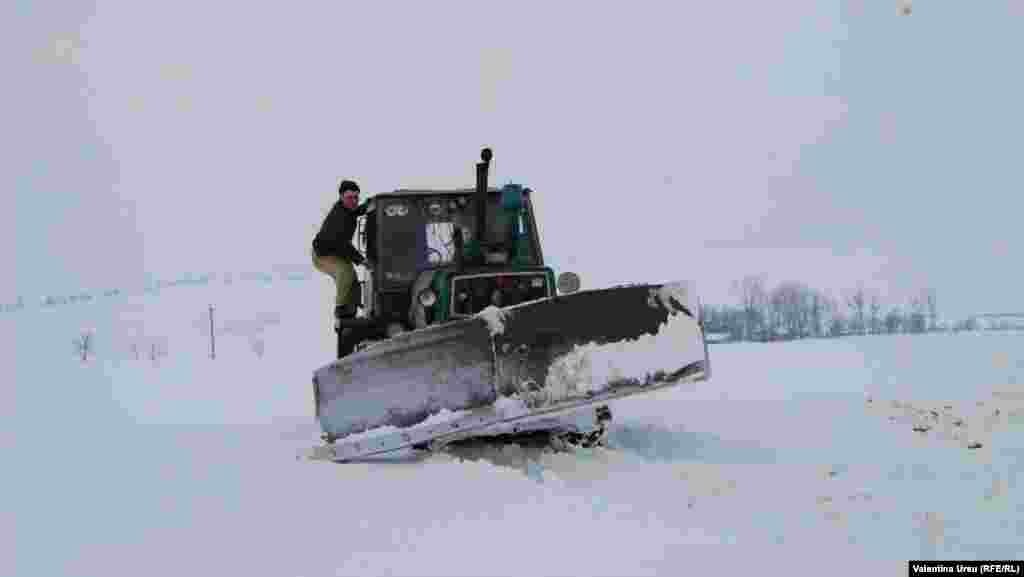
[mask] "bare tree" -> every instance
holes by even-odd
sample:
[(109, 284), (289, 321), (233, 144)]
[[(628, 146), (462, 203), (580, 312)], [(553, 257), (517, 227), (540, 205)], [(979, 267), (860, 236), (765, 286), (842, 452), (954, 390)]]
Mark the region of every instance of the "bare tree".
[(744, 314), (742, 309), (738, 308), (730, 308), (725, 310), (724, 315), (724, 324), (728, 327), (728, 331), (732, 340), (744, 340)]
[(776, 289), (771, 289), (766, 292), (763, 307), (762, 338), (768, 341), (774, 341), (778, 339), (780, 335), (784, 333), (783, 308), (785, 307), (780, 299), (780, 292)]
[(726, 306), (713, 306), (704, 304), (702, 307), (702, 317), (704, 320), (705, 330), (709, 333), (728, 334), (730, 340), (741, 340), (743, 337), (742, 315), (738, 309)]
[(882, 305), (881, 298), (877, 292), (872, 291), (869, 297), (870, 331), (873, 334), (879, 334), (882, 332), (883, 320), (881, 313), (882, 309)]
[(758, 276), (748, 275), (734, 285), (734, 289), (739, 295), (743, 316), (744, 338), (751, 340), (763, 330), (765, 308), (767, 297), (762, 279)]
[(800, 334), (801, 338), (805, 338), (814, 336), (813, 319), (813, 290), (809, 287), (805, 285), (801, 285), (800, 289), (799, 308), (799, 316)]
[(813, 289), (810, 296), (810, 316), (813, 336), (818, 337), (822, 336), (825, 332), (824, 322), (825, 316), (828, 312), (829, 305), (827, 297), (819, 291)]
[(813, 291), (804, 284), (794, 281), (786, 281), (777, 286), (771, 293), (770, 301), (779, 326), (784, 334), (790, 338), (803, 338), (812, 333), (812, 323)]
[[(800, 338), (826, 336), (836, 337), (848, 334), (892, 334), (900, 332), (915, 333), (939, 329), (938, 317), (934, 289), (925, 289), (901, 305), (887, 306), (884, 295), (858, 282), (855, 288), (843, 291), (837, 298), (826, 292), (814, 289), (799, 281), (785, 281), (767, 290), (763, 279), (756, 275), (749, 275), (733, 283), (734, 294), (738, 297), (739, 306), (703, 307), (708, 332), (729, 333), (731, 340), (776, 340), (780, 338)], [(957, 328), (962, 330), (965, 323), (958, 323)]]
[(789, 336), (795, 336), (795, 330), (792, 330), (791, 323), (791, 315), (788, 309), (791, 302), (788, 288), (785, 284), (781, 284), (770, 291), (768, 296), (769, 312), (769, 339), (774, 340), (781, 335)]
[(739, 341), (744, 339), (744, 314), (742, 309), (738, 307), (721, 306), (710, 310), (711, 320), (709, 321), (708, 328), (709, 332), (725, 333), (729, 335), (728, 338), (733, 341)]
[(895, 334), (901, 330), (903, 323), (903, 315), (899, 307), (894, 307), (887, 312), (884, 320), (886, 332), (890, 334)]
[(835, 298), (830, 295), (823, 295), (823, 306), (824, 312), (827, 318), (825, 330), (828, 337), (837, 337), (842, 336), (846, 324), (846, 320), (843, 314), (843, 307)]
[(928, 324), (927, 330), (934, 331), (938, 329), (938, 318), (936, 292), (932, 287), (924, 290), (924, 298), (925, 306), (927, 310)]
[(848, 294), (846, 302), (853, 315), (852, 324), (852, 330), (858, 334), (863, 334), (866, 328), (865, 317), (865, 310), (867, 303), (867, 294), (862, 284), (858, 284), (858, 286)]
[(925, 331), (927, 322), (925, 311), (925, 304), (922, 298), (915, 296), (911, 298), (909, 306), (909, 313), (905, 322), (907, 330), (912, 333), (921, 333)]

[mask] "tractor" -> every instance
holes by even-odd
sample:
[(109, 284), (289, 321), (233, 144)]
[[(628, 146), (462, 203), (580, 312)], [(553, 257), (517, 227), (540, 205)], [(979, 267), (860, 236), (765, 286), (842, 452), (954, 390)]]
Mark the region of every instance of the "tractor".
[(470, 317), (489, 306), (504, 307), (578, 290), (581, 284), (576, 273), (566, 272), (558, 276), (545, 263), (532, 201), (532, 189), (518, 184), (507, 184), (499, 188), (488, 187), (488, 171), (493, 152), (485, 147), (476, 166), (476, 189), (424, 190), (401, 189), (369, 198), (367, 213), (358, 220), (357, 247), (367, 258), (368, 264), (360, 278), (356, 277), (351, 306), (335, 308), (338, 359), (402, 333)]

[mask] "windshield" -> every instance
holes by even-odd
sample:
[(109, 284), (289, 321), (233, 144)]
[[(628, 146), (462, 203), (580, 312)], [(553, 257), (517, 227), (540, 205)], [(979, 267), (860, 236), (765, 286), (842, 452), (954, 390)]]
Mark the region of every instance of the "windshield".
[(441, 266), (455, 262), (455, 232), (457, 228), (457, 224), (452, 221), (426, 222), (426, 262), (432, 266)]

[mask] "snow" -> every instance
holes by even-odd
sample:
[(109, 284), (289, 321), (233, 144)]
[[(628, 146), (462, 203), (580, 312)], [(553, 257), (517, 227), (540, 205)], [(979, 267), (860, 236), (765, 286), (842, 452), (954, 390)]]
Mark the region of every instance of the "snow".
[[(425, 428), (447, 423), (465, 416), (470, 413), (467, 411), (452, 411), (442, 408), (438, 412), (431, 415), (414, 427), (415, 429)], [(403, 430), (397, 427), (388, 425), (369, 429), (363, 432), (350, 434), (345, 437), (345, 441), (360, 441), (372, 439), (378, 436), (391, 434), (399, 432)]]
[(478, 312), (477, 316), (485, 320), (492, 336), (501, 335), (504, 331), (504, 320), (510, 311), (491, 305)]
[(497, 414), (502, 418), (512, 418), (527, 414), (529, 410), (525, 402), (515, 397), (503, 396), (499, 396), (494, 405)]
[(627, 378), (636, 378), (642, 380), (651, 373), (661, 370), (671, 372), (703, 358), (704, 348), (697, 323), (689, 316), (678, 314), (669, 317), (655, 335), (646, 334), (632, 340), (600, 345), (591, 343), (577, 347), (554, 361), (545, 382), (545, 386), (555, 398), (561, 399), (587, 392), (601, 393), (612, 381)]
[[(159, 294), (0, 316), (0, 362), (9, 375), (0, 391), (0, 442), (5, 458), (0, 524), (0, 575), (39, 575), (622, 575), (737, 574), (778, 566), (795, 575), (819, 574), (823, 565), (836, 575), (905, 575), (907, 558), (1021, 558), (1024, 510), (1020, 479), (1024, 435), (1019, 402), (1024, 395), (1024, 334), (859, 337), (774, 344), (737, 343), (711, 349), (715, 373), (710, 382), (615, 401), (610, 450), (582, 451), (578, 456), (547, 454), (516, 447), (343, 465), (296, 460), (296, 454), (318, 442), (309, 375), (334, 353), (329, 286), (307, 282), (169, 288)], [(264, 355), (252, 351), (249, 334), (216, 333), (216, 359), (210, 359), (210, 336), (193, 323), (204, 318), (213, 303), (217, 326), (257, 328), (246, 320), (277, 318), (263, 328)], [(166, 354), (135, 360), (129, 346), (138, 326), (142, 335), (166, 342)], [(962, 418), (982, 449), (972, 450), (942, 435), (955, 416)], [(83, 363), (70, 345), (83, 326), (95, 327), (95, 354)], [(950, 414), (924, 434), (911, 428), (932, 409)], [(591, 372), (612, 370), (592, 357)]]
[(690, 312), (694, 314), (700, 314), (700, 304), (696, 290), (695, 282), (691, 281), (675, 281), (666, 283), (659, 288), (654, 296), (667, 308), (671, 306), (671, 300), (675, 300), (681, 304), (685, 305)]

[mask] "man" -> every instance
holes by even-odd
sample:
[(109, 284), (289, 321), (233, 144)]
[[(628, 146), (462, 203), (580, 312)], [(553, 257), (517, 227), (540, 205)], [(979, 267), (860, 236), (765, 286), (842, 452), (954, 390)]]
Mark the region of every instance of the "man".
[(313, 264), (316, 269), (331, 277), (336, 285), (336, 314), (339, 318), (345, 316), (355, 316), (355, 308), (350, 305), (352, 286), (355, 280), (355, 272), (353, 264), (362, 265), (367, 261), (353, 246), (352, 241), (356, 228), (357, 217), (366, 213), (366, 206), (359, 206), (360, 189), (356, 181), (344, 180), (339, 186), (340, 199), (334, 205), (325, 219), (320, 230), (313, 240), (312, 249)]

